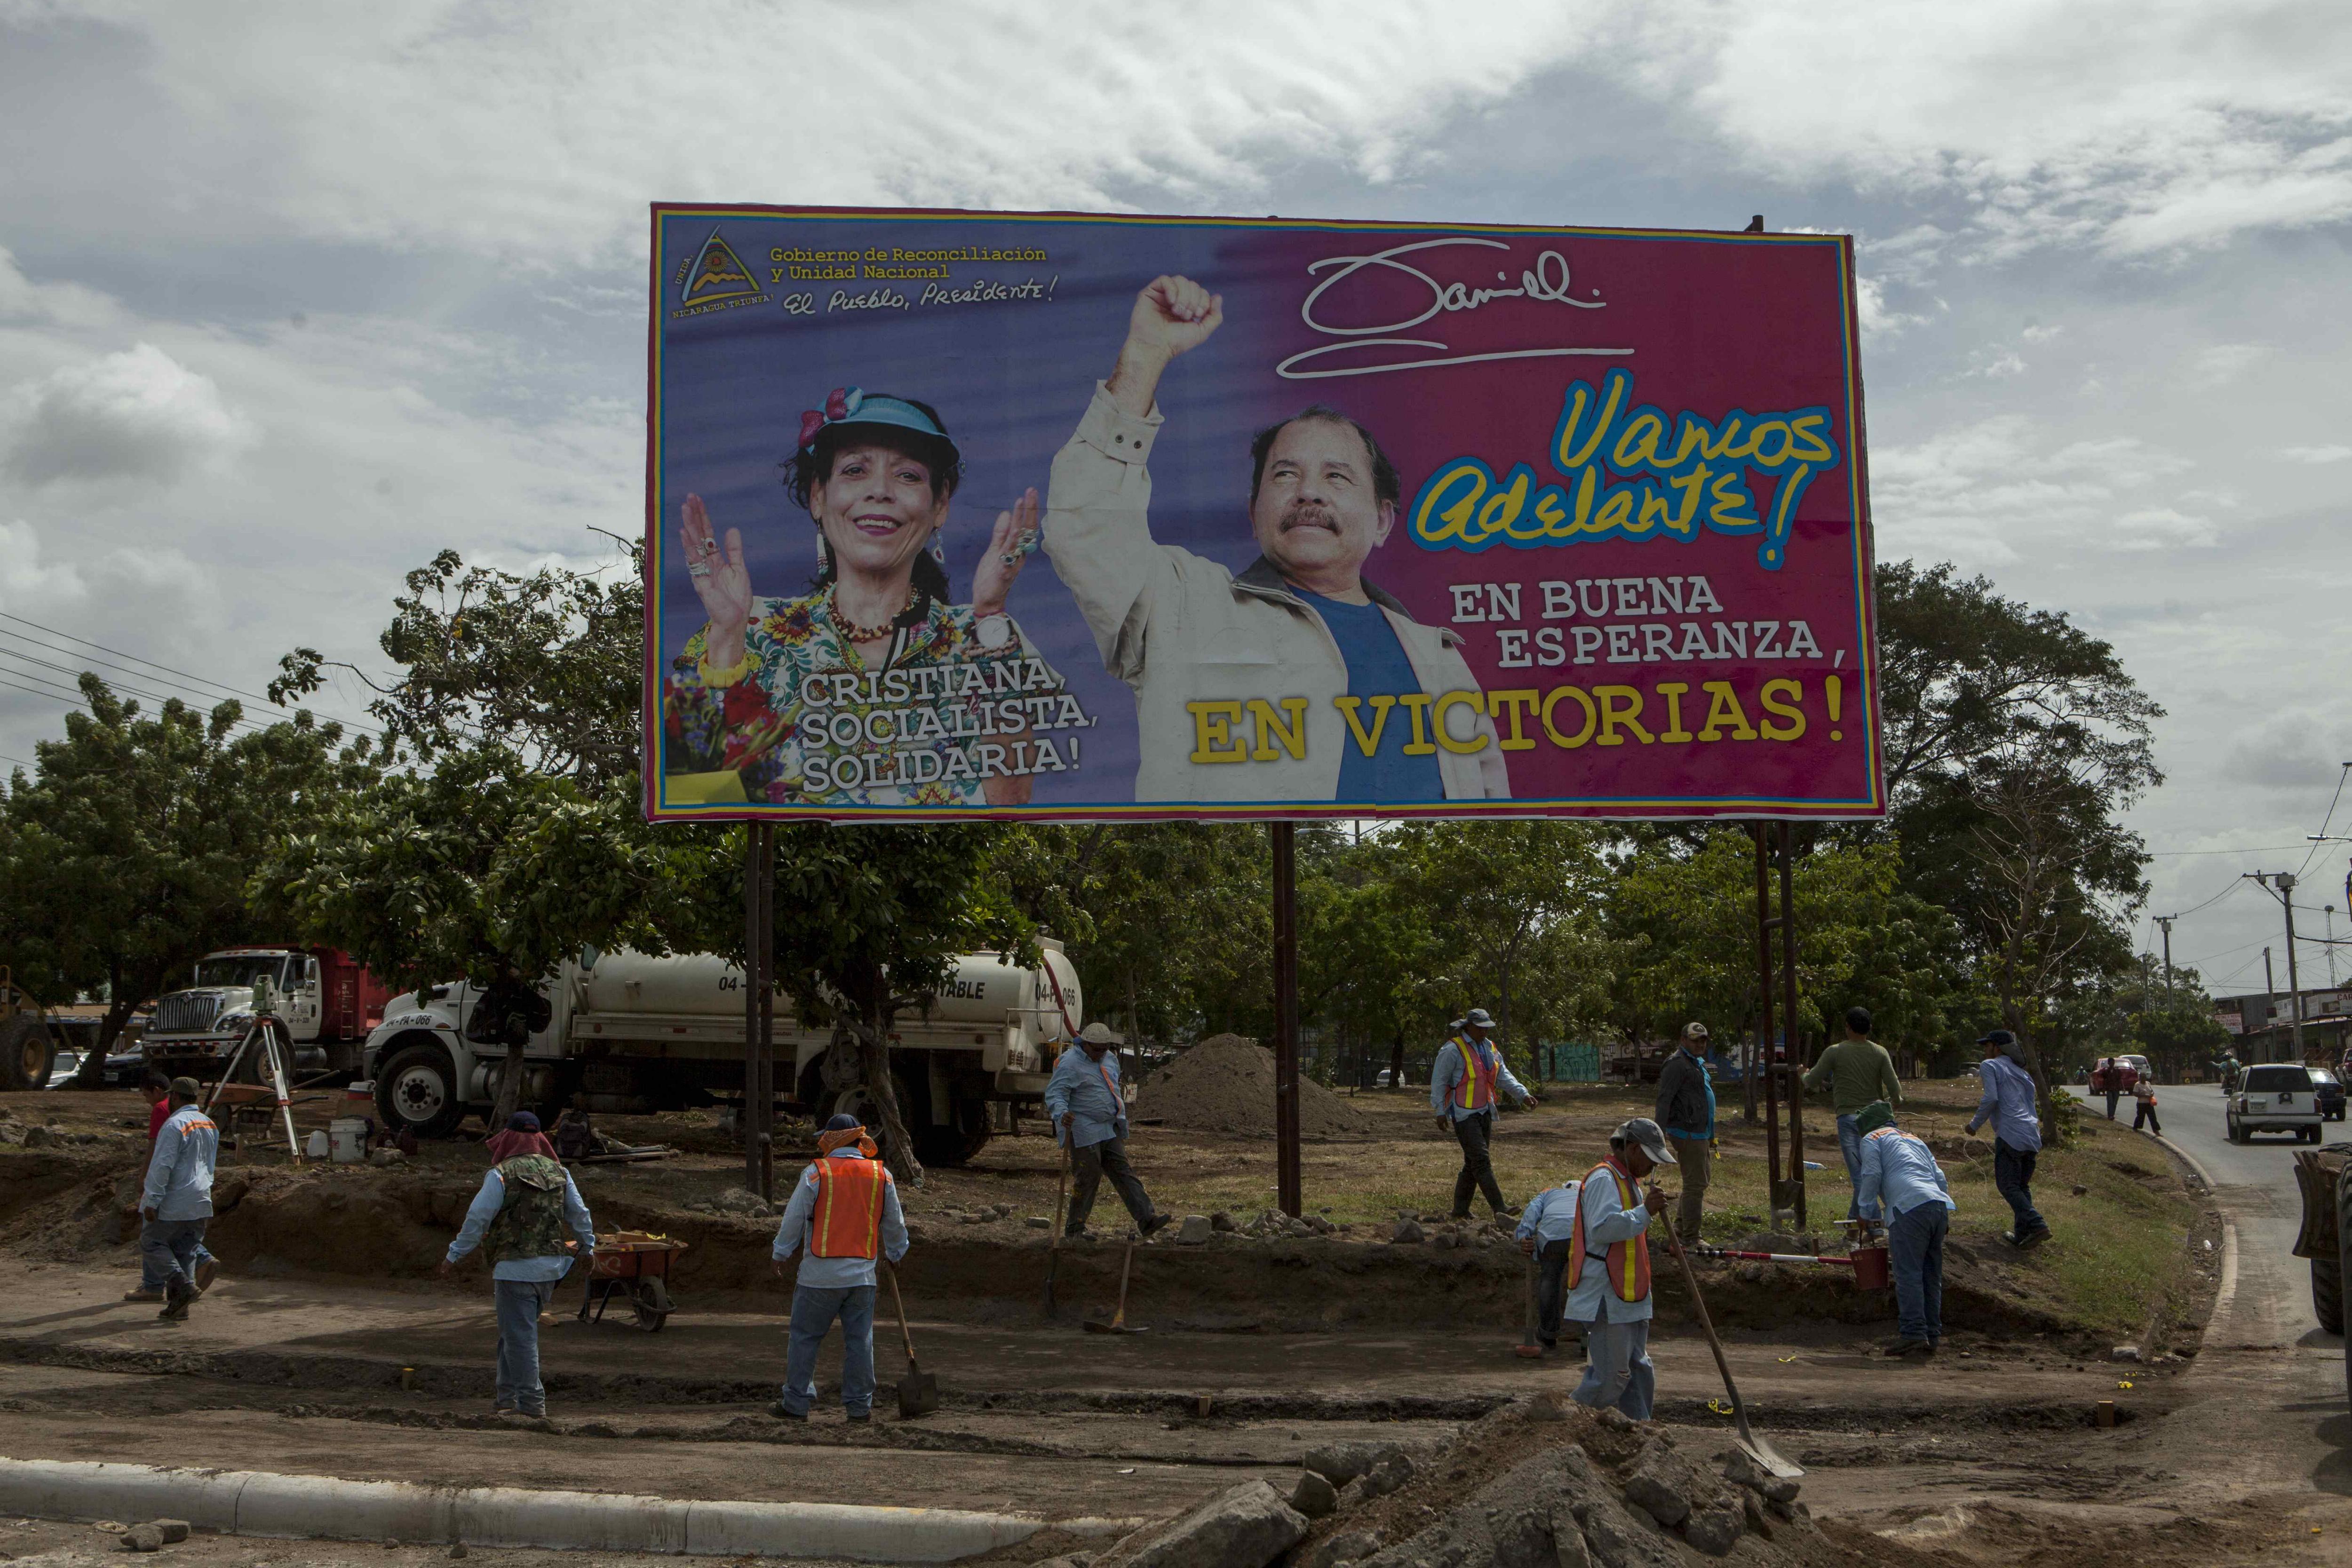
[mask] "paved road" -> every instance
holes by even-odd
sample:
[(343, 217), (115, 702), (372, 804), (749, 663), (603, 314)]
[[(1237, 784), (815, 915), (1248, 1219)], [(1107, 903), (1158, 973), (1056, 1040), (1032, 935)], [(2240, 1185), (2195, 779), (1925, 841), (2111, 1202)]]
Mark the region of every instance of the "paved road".
[[(2294, 1140), (2288, 1134), (2257, 1134), (2250, 1145), (2234, 1145), (2227, 1140), (2222, 1094), (2213, 1085), (2181, 1085), (2159, 1089), (2158, 1111), (2168, 1140), (2193, 1157), (2214, 1185), (2215, 1197), (2236, 1227), (2236, 1288), (2207, 1332), (2208, 1347), (2282, 1348), (2299, 1345), (2333, 1350), (2341, 1342), (2319, 1333), (2310, 1298), (2308, 1264), (2291, 1255), (2300, 1221), (2300, 1197), (2294, 1173)], [(2126, 1095), (2118, 1101), (2118, 1121), (2128, 1126), (2132, 1114), (2132, 1100)], [(2105, 1096), (2093, 1098), (2078, 1087), (2074, 1092), (2088, 1100), (2095, 1114), (2105, 1115)], [(2326, 1136), (2331, 1141), (2347, 1136), (2342, 1123), (2329, 1123)]]

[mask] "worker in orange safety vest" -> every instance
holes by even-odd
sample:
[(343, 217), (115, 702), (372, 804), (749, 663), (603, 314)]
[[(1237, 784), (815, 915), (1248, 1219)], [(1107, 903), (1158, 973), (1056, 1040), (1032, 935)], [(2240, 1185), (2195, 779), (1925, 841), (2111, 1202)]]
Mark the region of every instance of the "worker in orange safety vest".
[(785, 1210), (772, 1248), (774, 1270), (781, 1278), (793, 1254), (804, 1246), (807, 1253), (799, 1267), (791, 1318), (786, 1377), (770, 1414), (782, 1419), (806, 1420), (816, 1395), (814, 1373), (818, 1350), (836, 1316), (845, 1335), (841, 1398), (849, 1422), (867, 1422), (876, 1385), (872, 1333), (876, 1300), (877, 1256), (898, 1262), (910, 1245), (894, 1182), (863, 1126), (853, 1115), (833, 1116), (818, 1139), (819, 1159), (803, 1169)]
[(1505, 1094), (1528, 1107), (1538, 1102), (1538, 1097), (1517, 1079), (1489, 1037), (1495, 1022), (1483, 1008), (1472, 1008), (1457, 1025), (1457, 1033), (1442, 1046), (1432, 1067), (1429, 1103), (1441, 1129), (1455, 1135), (1465, 1158), (1454, 1187), (1453, 1217), (1458, 1221), (1469, 1217), (1473, 1195), (1483, 1192), (1496, 1220), (1516, 1216), (1518, 1211), (1507, 1205), (1493, 1171), (1489, 1149), (1498, 1097)]
[(1633, 1420), (1649, 1420), (1655, 1398), (1654, 1369), (1646, 1349), (1653, 1310), (1651, 1265), (1647, 1235), (1653, 1215), (1662, 1212), (1657, 1187), (1638, 1185), (1658, 1167), (1677, 1163), (1658, 1123), (1645, 1117), (1625, 1121), (1610, 1139), (1610, 1155), (1583, 1178), (1572, 1231), (1566, 1280), (1570, 1293), (1563, 1317), (1585, 1324), (1588, 1370), (1572, 1397), (1596, 1408), (1613, 1406)]

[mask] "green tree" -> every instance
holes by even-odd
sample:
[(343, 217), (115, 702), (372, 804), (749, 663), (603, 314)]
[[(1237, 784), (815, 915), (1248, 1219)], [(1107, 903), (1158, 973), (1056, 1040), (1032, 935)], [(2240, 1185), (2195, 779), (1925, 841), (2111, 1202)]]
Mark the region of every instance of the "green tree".
[(150, 717), (87, 672), (79, 681), (90, 710), (68, 714), (65, 740), (37, 743), (37, 775), (16, 772), (0, 816), (0, 957), (35, 994), (54, 1000), (101, 989), (109, 1001), (99, 1040), (75, 1082), (94, 1087), (130, 1013), (193, 960), (215, 947), (288, 936), (248, 910), (243, 889), (255, 865), (308, 828), (333, 802), (366, 786), (374, 773), (359, 746), (345, 746), (340, 726), (317, 723), (310, 715), (240, 732), (241, 706), (229, 700), (204, 714), (171, 700)]

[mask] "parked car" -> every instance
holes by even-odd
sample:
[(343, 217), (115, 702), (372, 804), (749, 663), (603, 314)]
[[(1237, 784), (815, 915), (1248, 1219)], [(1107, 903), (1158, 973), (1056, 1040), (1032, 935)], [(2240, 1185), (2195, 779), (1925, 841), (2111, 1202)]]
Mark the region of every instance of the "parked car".
[(2225, 1112), (2228, 1134), (2232, 1143), (2246, 1144), (2255, 1131), (2293, 1131), (2300, 1142), (2320, 1142), (2322, 1118), (2311, 1071), (2301, 1065), (2291, 1064), (2250, 1064), (2242, 1072), (2241, 1089), (2227, 1102)]
[(2336, 1070), (2319, 1067), (2309, 1071), (2323, 1120), (2344, 1121), (2347, 1115), (2347, 1094), (2342, 1079)]

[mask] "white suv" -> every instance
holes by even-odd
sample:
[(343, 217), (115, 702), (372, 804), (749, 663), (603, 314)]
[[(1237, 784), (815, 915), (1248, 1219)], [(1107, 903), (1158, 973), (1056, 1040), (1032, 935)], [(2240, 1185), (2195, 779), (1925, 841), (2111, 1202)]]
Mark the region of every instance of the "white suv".
[(2300, 1142), (2317, 1143), (2321, 1139), (2322, 1118), (2315, 1085), (2305, 1067), (2294, 1064), (2257, 1064), (2244, 1068), (2237, 1090), (2226, 1103), (2227, 1133), (2233, 1143), (2246, 1144), (2254, 1131), (2293, 1131)]

